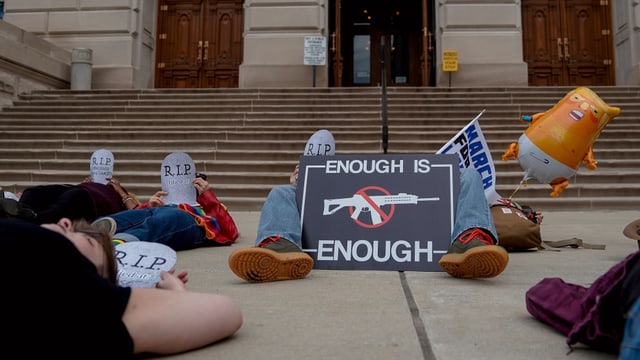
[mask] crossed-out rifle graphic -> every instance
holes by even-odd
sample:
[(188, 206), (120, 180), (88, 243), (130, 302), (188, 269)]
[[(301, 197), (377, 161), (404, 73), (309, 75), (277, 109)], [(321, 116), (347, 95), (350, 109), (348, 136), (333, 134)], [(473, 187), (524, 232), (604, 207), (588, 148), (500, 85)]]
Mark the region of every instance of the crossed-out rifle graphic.
[(422, 201), (438, 201), (440, 197), (420, 198), (416, 195), (404, 193), (399, 193), (395, 195), (382, 195), (368, 196), (357, 193), (350, 197), (346, 198), (328, 199), (324, 199), (324, 206), (323, 215), (332, 215), (342, 208), (347, 207), (356, 207), (350, 217), (355, 220), (359, 220), (359, 217), (362, 212), (369, 212), (372, 224), (375, 225), (380, 224), (382, 220), (380, 213), (382, 212), (381, 207), (385, 205), (412, 204), (416, 204)]

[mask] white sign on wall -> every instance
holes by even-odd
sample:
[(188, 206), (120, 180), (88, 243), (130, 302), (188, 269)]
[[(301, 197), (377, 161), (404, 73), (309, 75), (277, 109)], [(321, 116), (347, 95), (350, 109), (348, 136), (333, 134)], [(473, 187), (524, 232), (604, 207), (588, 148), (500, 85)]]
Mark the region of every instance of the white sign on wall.
[(304, 65), (326, 65), (326, 54), (327, 48), (326, 43), (326, 38), (323, 36), (306, 36), (304, 42)]

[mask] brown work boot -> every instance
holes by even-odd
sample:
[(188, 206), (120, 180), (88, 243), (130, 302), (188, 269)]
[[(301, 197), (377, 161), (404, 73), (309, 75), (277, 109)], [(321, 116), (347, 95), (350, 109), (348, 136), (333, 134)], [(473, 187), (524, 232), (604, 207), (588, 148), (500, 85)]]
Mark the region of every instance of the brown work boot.
[(444, 270), (452, 276), (460, 278), (489, 278), (494, 277), (502, 273), (508, 264), (509, 258), (507, 251), (500, 246), (494, 245), (493, 240), (489, 234), (478, 228), (473, 228), (460, 235), (451, 245), (447, 253), (440, 259), (439, 264)]
[(256, 247), (239, 249), (235, 251), (230, 255), (228, 260), (229, 266), (234, 273), (241, 278), (249, 282), (266, 282), (271, 281), (300, 279), (305, 277), (312, 269), (314, 264), (313, 259), (294, 244), (286, 239), (279, 236), (273, 236), (266, 239)]

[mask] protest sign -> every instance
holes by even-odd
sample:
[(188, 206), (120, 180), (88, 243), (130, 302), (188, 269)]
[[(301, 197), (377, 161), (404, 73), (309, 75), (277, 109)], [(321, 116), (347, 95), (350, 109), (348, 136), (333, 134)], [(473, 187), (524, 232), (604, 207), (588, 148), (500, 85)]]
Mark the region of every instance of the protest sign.
[(296, 196), (300, 213), (303, 251), (307, 252), (314, 260), (315, 269), (443, 271), (438, 264), (440, 257), (446, 253), (450, 244), (460, 183), (458, 161), (455, 155), (420, 154), (416, 155), (377, 155), (301, 156)]
[(154, 287), (161, 279), (160, 274), (161, 270), (168, 271), (174, 267), (177, 257), (176, 252), (168, 246), (158, 243), (139, 241), (133, 241), (115, 246), (115, 253), (118, 269), (118, 281), (120, 286), (139, 287)]
[(94, 152), (91, 156), (90, 163), (90, 174), (92, 181), (98, 183), (105, 184), (107, 183), (107, 179), (113, 177), (114, 161), (114, 156), (109, 150), (105, 149), (99, 149)]
[(176, 204), (185, 203), (191, 205), (197, 205), (197, 191), (193, 184), (196, 173), (196, 168), (193, 160), (188, 154), (180, 152), (175, 152), (166, 156), (163, 161), (161, 167), (161, 180), (162, 190), (168, 193), (164, 198), (165, 204)]
[(502, 197), (496, 191), (496, 173), (491, 153), (488, 145), (480, 127), (478, 120), (485, 110), (483, 110), (439, 150), (438, 149), (437, 154), (455, 154), (457, 155), (460, 168), (474, 168), (481, 174), (486, 199), (489, 204), (493, 203)]

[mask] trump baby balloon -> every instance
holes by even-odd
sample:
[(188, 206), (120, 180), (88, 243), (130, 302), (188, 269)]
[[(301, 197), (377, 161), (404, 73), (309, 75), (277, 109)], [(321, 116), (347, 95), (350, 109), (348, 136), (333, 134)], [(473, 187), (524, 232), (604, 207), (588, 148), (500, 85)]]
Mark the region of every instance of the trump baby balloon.
[(580, 87), (569, 92), (554, 106), (548, 111), (530, 116), (524, 116), (522, 120), (529, 122), (529, 126), (520, 137), (517, 143), (511, 143), (502, 156), (502, 160), (518, 159), (524, 172), (523, 182), (534, 178), (543, 183), (548, 183), (552, 188), (551, 197), (557, 197), (568, 185), (568, 179), (575, 174), (582, 162), (589, 170), (595, 170), (597, 163), (593, 154), (592, 146), (606, 125), (615, 117), (620, 114), (621, 108), (610, 106), (606, 103), (594, 92), (590, 88)]

